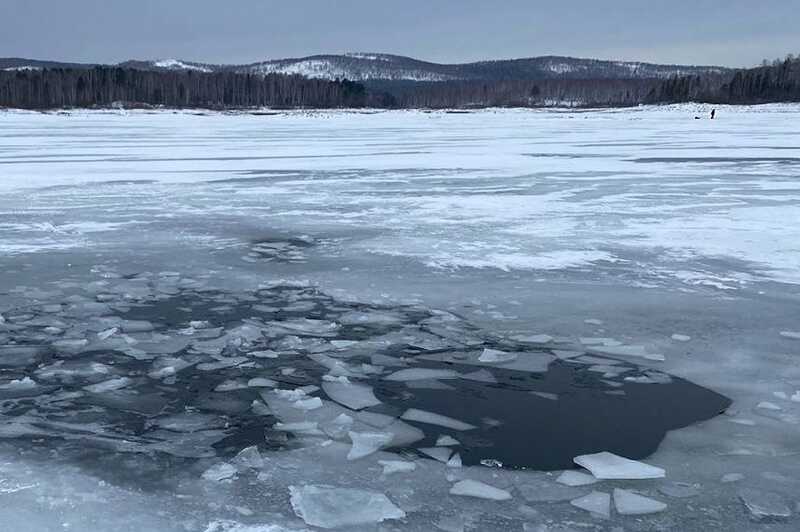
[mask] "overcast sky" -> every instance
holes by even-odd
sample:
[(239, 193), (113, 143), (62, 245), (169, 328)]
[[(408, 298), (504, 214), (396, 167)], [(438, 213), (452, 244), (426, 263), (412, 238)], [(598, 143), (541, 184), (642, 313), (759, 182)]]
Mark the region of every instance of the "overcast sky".
[(752, 66), (764, 59), (800, 53), (800, 0), (406, 0), (392, 1), (373, 0), (0, 0), (0, 57), (14, 57), (108, 63), (131, 59), (176, 58), (217, 63), (243, 63), (275, 58), (358, 51), (395, 53), (440, 62), (462, 62), (486, 59), (556, 55), (634, 60), (668, 63)]

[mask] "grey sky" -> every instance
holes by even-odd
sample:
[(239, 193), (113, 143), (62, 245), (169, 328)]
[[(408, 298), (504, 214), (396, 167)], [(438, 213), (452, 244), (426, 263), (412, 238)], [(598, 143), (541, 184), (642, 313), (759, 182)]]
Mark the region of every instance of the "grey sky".
[(800, 0), (483, 0), (405, 0), (398, 2), (351, 0), (0, 0), (0, 57), (18, 56), (31, 58), (93, 62), (116, 62), (127, 59), (175, 58), (221, 63), (243, 63), (266, 59), (354, 51), (395, 53), (440, 62), (461, 62), (494, 58), (526, 57), (549, 54), (673, 63), (751, 66), (764, 59), (800, 52), (800, 34), (797, 28)]

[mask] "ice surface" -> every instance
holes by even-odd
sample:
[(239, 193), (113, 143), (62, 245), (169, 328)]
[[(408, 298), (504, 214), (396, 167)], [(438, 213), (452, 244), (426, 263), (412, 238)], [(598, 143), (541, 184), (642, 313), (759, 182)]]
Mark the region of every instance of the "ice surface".
[(401, 519), (406, 516), (405, 512), (393, 504), (384, 494), (373, 491), (322, 485), (290, 486), (290, 501), (295, 513), (309, 525), (329, 529), (378, 523), (388, 520)]
[(382, 404), (375, 396), (371, 387), (366, 385), (356, 383), (336, 381), (324, 382), (322, 386), (323, 391), (333, 400), (342, 405), (353, 410), (360, 410), (369, 407)]
[(408, 421), (412, 421), (445, 427), (460, 431), (465, 431), (477, 428), (476, 426), (454, 419), (450, 417), (438, 414), (417, 409), (407, 409), (400, 418)]
[[(643, 405), (663, 388), (584, 373), (588, 367), (566, 362), (594, 349), (575, 348), (578, 338), (608, 338), (636, 351), (630, 362), (653, 366), (640, 355), (665, 354), (664, 370), (731, 396), (740, 405), (736, 420), (753, 416), (757, 429), (720, 419), (668, 433), (655, 458), (673, 476), (701, 489), (691, 501), (676, 501), (657, 519), (662, 528), (748, 531), (754, 528), (723, 473), (738, 470), (752, 487), (776, 492), (793, 509), (796, 486), (766, 471), (798, 478), (794, 444), (800, 391), (789, 332), (799, 330), (793, 306), (800, 276), (797, 215), (797, 106), (725, 108), (722, 122), (692, 121), (693, 106), (583, 112), (491, 110), (468, 113), (283, 112), (273, 115), (133, 111), (124, 116), (100, 112), (32, 113), (0, 112), (2, 173), (0, 201), (0, 364), (4, 383), (36, 381), (25, 400), (4, 398), (2, 434), (0, 489), (26, 486), (1, 513), (4, 527), (20, 531), (78, 529), (202, 530), (207, 522), (222, 530), (303, 528), (292, 515), (287, 485), (346, 479), (346, 487), (383, 492), (409, 513), (409, 520), (390, 528), (427, 531), (450, 515), (462, 516), (465, 530), (602, 528), (563, 504), (537, 504), (576, 499), (592, 489), (562, 485), (551, 475), (497, 468), (448, 469), (445, 463), (420, 459), (413, 474), (380, 475), (379, 459), (401, 460), (385, 451), (349, 462), (347, 431), (392, 433), (392, 443), (417, 438), (432, 446), (446, 429), (396, 419), (425, 390), (380, 380), (397, 369), (451, 368), (464, 379), (405, 381), (477, 390), (520, 369), (522, 382), (548, 380), (566, 369), (587, 376), (587, 385), (630, 392), (624, 396), (596, 395), (597, 401)], [(322, 386), (324, 371), (399, 398), (358, 413), (320, 393), (321, 407), (310, 410), (261, 402), (262, 384), (284, 389)], [(493, 484), (530, 500), (530, 506), (504, 505), (501, 511), (458, 496), (436, 503), (454, 481), (469, 477)], [(480, 425), (480, 430), (457, 434), (461, 456), (495, 442), (490, 423), (415, 402), (414, 406)], [(540, 398), (525, 396), (545, 409), (568, 406), (574, 395), (532, 382)], [(236, 467), (242, 479), (235, 482), (191, 482), (221, 459)], [(621, 487), (678, 497), (694, 490), (659, 481)], [(261, 467), (246, 467), (233, 456), (257, 444), (265, 455)], [(485, 347), (518, 355), (504, 364), (478, 361)], [(95, 394), (83, 388), (124, 377), (128, 386)], [(702, 338), (702, 350), (669, 339), (676, 333)], [(613, 525), (644, 531), (650, 521), (621, 518)], [(313, 234), (301, 263), (296, 235)], [(430, 394), (444, 401), (459, 401), (452, 389)], [(656, 384), (658, 375), (638, 371), (629, 375)], [(260, 262), (244, 263), (238, 258), (252, 251)], [(337, 299), (313, 293), (318, 283)], [(775, 530), (794, 530), (792, 519)], [(346, 413), (351, 423), (333, 423)]]
[(508, 491), (486, 484), (480, 481), (470, 479), (466, 479), (458, 482), (453, 485), (450, 490), (450, 494), (498, 501), (502, 501), (514, 498)]
[(571, 500), (569, 503), (576, 507), (587, 511), (593, 514), (606, 519), (610, 518), (610, 514), (611, 510), (610, 506), (611, 498), (609, 493), (594, 491), (589, 494), (579, 498)]
[(582, 455), (574, 458), (574, 462), (579, 465), (589, 470), (595, 478), (602, 479), (644, 479), (663, 478), (666, 473), (663, 469), (640, 462), (621, 457), (609, 452), (594, 453), (596, 454)]
[(779, 495), (774, 493), (747, 488), (738, 491), (739, 497), (753, 518), (757, 520), (763, 520), (782, 519), (789, 518), (792, 514), (791, 510), (784, 499)]
[(623, 515), (643, 515), (661, 512), (667, 508), (666, 504), (656, 500), (642, 496), (631, 491), (622, 489), (615, 488), (613, 494), (614, 503), (617, 511)]

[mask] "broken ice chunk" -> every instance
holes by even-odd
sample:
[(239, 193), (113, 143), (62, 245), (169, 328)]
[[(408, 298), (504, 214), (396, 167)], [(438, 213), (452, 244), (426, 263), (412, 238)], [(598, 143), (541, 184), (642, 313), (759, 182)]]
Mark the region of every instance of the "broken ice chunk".
[(590, 485), (598, 482), (598, 479), (590, 475), (576, 471), (566, 470), (555, 480), (558, 482), (565, 485), (573, 487), (579, 486)]
[(219, 482), (220, 481), (232, 478), (237, 474), (237, 470), (233, 465), (226, 463), (221, 463), (210, 467), (202, 474), (202, 478), (206, 480)]
[(441, 379), (455, 379), (460, 377), (459, 373), (452, 370), (438, 369), (412, 368), (397, 371), (383, 378), (386, 380), (393, 381), (411, 381), (418, 380)]
[(547, 392), (540, 392), (534, 391), (529, 393), (543, 398), (549, 400), (553, 401), (557, 401), (560, 397), (556, 394)]
[(492, 373), (485, 369), (482, 369), (477, 371), (461, 375), (461, 378), (464, 379), (478, 382), (482, 382), (490, 384), (495, 384), (498, 382)]
[(407, 409), (401, 417), (401, 418), (407, 421), (412, 421), (441, 426), (460, 431), (472, 430), (478, 427), (443, 415), (416, 409)]
[(262, 387), (267, 388), (274, 388), (279, 384), (274, 380), (267, 378), (259, 377), (250, 379), (247, 383), (247, 387), (254, 388), (258, 388)]
[(540, 334), (536, 335), (520, 335), (512, 336), (511, 339), (517, 342), (526, 343), (540, 344), (544, 344), (552, 342), (555, 339), (551, 336), (546, 334)]
[(291, 406), (295, 408), (307, 411), (314, 410), (322, 407), (323, 405), (322, 400), (318, 397), (311, 397), (313, 398), (300, 399), (291, 403)]
[(30, 390), (35, 388), (39, 385), (29, 377), (23, 377), (25, 378), (12, 380), (7, 383), (0, 385), (0, 390), (8, 390), (12, 391), (25, 390)]
[(461, 468), (463, 464), (462, 465), (462, 460), (460, 454), (458, 453), (454, 453), (447, 462), (446, 464), (448, 467), (455, 468)]
[(355, 432), (351, 431), (347, 433), (352, 442), (352, 446), (347, 456), (347, 460), (356, 460), (367, 456), (376, 452), (391, 442), (393, 438), (393, 434), (389, 433), (373, 432)]
[(451, 446), (460, 445), (459, 441), (448, 435), (443, 435), (438, 437), (435, 446)]
[(91, 393), (103, 393), (121, 389), (127, 386), (131, 383), (131, 379), (124, 377), (117, 378), (108, 380), (95, 384), (83, 387), (84, 389)]
[(593, 514), (606, 519), (610, 518), (610, 502), (611, 498), (608, 493), (594, 491), (587, 495), (570, 501), (570, 504), (576, 507), (587, 511)]
[(319, 430), (317, 422), (312, 422), (309, 421), (305, 422), (283, 423), (279, 422), (274, 425), (273, 429), (284, 432), (291, 432), (312, 435), (323, 435), (322, 431)]
[(683, 342), (687, 342), (691, 340), (691, 336), (680, 334), (672, 334), (671, 339), (676, 341)]
[(110, 328), (97, 333), (97, 337), (101, 340), (105, 340), (109, 338), (115, 334), (119, 332), (119, 328), (115, 327)]
[(758, 404), (756, 408), (766, 410), (777, 411), (781, 411), (782, 409), (781, 407), (771, 402), (764, 401), (759, 403)]
[(372, 387), (366, 385), (337, 380), (337, 381), (322, 382), (322, 388), (329, 398), (342, 405), (353, 410), (360, 410), (369, 407), (382, 404), (374, 395)]
[(742, 474), (738, 473), (730, 473), (723, 475), (720, 481), (723, 483), (728, 483), (737, 482), (742, 480), (746, 477)]
[(486, 363), (495, 363), (500, 364), (516, 360), (518, 356), (516, 353), (511, 353), (493, 349), (485, 348), (482, 353), (478, 358), (478, 361)]
[(119, 325), (122, 332), (127, 333), (151, 332), (155, 328), (151, 322), (142, 320), (122, 320)]
[(263, 467), (264, 463), (264, 460), (259, 451), (257, 446), (253, 445), (242, 450), (233, 458), (233, 462), (239, 467), (244, 468), (257, 469)]
[(663, 478), (666, 470), (640, 462), (621, 457), (609, 452), (601, 452), (594, 454), (582, 455), (574, 458), (575, 463), (589, 470), (595, 478), (602, 479), (642, 479)]
[(622, 356), (639, 357), (655, 361), (664, 361), (665, 359), (663, 355), (659, 354), (649, 354), (643, 346), (635, 345), (631, 345), (611, 346), (603, 345), (601, 346), (591, 346), (593, 351), (605, 354), (617, 356)]
[(393, 504), (384, 494), (373, 491), (327, 486), (307, 485), (303, 486), (290, 486), (290, 501), (295, 514), (302, 519), (309, 525), (329, 529), (379, 523), (392, 519), (401, 519), (406, 516), (405, 512)]
[(419, 448), (418, 450), (424, 454), (434, 459), (443, 463), (447, 463), (451, 456), (452, 452), (449, 448), (443, 447), (429, 447), (427, 448)]
[(779, 335), (783, 337), (789, 339), (800, 340), (800, 332), (794, 331), (781, 331)]
[(759, 520), (785, 519), (791, 516), (791, 510), (782, 497), (778, 494), (751, 489), (746, 488), (739, 491), (739, 497), (754, 519)]
[(472, 497), (491, 500), (500, 501), (508, 500), (512, 499), (512, 495), (507, 491), (484, 483), (476, 480), (468, 479), (455, 483), (450, 490), (450, 494), (455, 495)]
[(383, 474), (388, 475), (401, 472), (410, 472), (416, 470), (416, 463), (412, 462), (397, 460), (379, 460), (378, 462), (383, 468)]
[(666, 504), (656, 500), (639, 495), (631, 491), (620, 489), (614, 489), (613, 495), (615, 506), (618, 512), (623, 515), (643, 515), (661, 512), (665, 510), (667, 506)]

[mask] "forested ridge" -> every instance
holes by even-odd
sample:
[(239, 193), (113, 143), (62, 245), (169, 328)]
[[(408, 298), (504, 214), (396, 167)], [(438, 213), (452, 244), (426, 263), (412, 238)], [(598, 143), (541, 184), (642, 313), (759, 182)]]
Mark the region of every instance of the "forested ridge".
[(289, 108), (307, 107), (314, 108), (361, 107), (367, 102), (363, 85), (347, 81), (331, 81), (284, 75), (258, 75), (227, 73), (207, 73), (191, 71), (152, 71), (127, 68), (98, 66), (88, 69), (57, 68), (51, 69), (0, 71), (0, 106), (33, 109), (42, 109), (66, 107), (107, 107), (115, 104), (160, 106), (186, 108), (235, 108), (258, 107)]
[(565, 106), (584, 107), (612, 107), (692, 101), (725, 104), (754, 104), (774, 102), (800, 102), (800, 59), (790, 57), (751, 69), (674, 76), (668, 79), (660, 78), (527, 79), (423, 81), (395, 80), (373, 80), (360, 83), (346, 80), (313, 79), (297, 75), (244, 73), (232, 71), (156, 70), (123, 66), (93, 66), (85, 68), (28, 68), (0, 70), (0, 107), (43, 109), (70, 107), (109, 107), (114, 105), (222, 109), (267, 107), (274, 108), (453, 108)]

